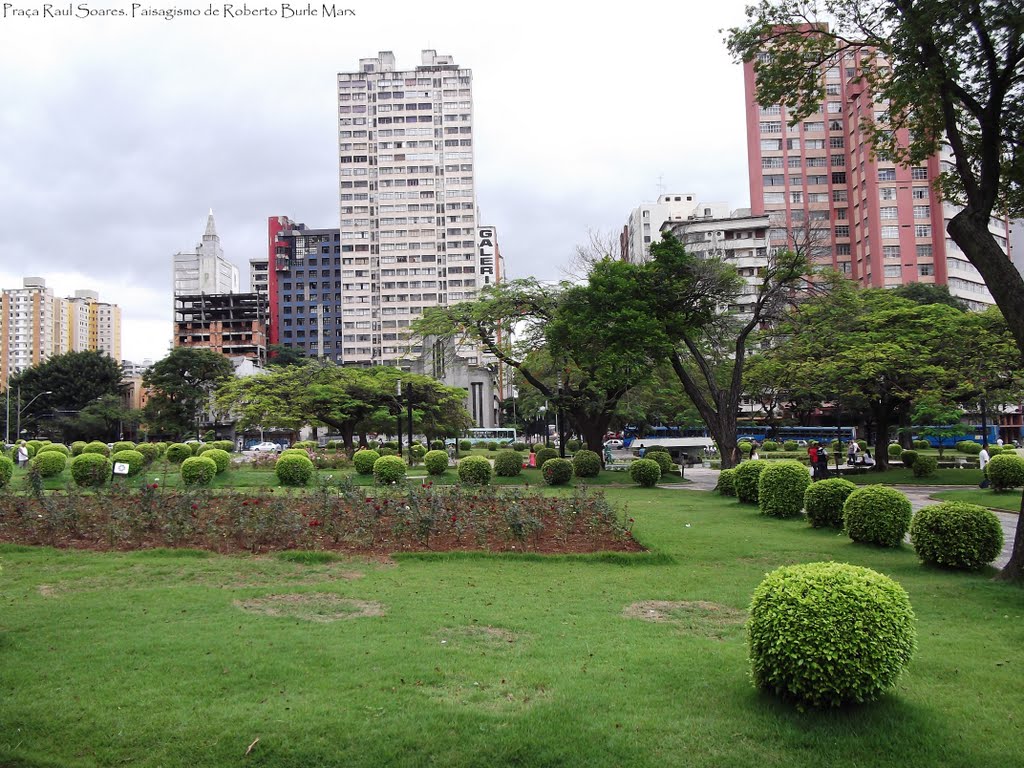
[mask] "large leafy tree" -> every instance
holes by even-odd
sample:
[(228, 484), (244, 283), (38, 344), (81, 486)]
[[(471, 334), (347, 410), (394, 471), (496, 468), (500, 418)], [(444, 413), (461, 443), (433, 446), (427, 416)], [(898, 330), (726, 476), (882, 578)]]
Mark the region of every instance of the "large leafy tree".
[(144, 375), (143, 384), (150, 389), (150, 396), (144, 411), (144, 417), (150, 433), (180, 436), (195, 434), (198, 422), (204, 412), (209, 409), (213, 392), (222, 383), (232, 378), (234, 367), (228, 358), (209, 350), (185, 347), (176, 347), (164, 358), (153, 365)]
[[(432, 378), (385, 367), (367, 368), (341, 367), (327, 361), (279, 368), (263, 375), (233, 380), (222, 386), (217, 394), (218, 408), (236, 415), (241, 426), (272, 426), (296, 429), (304, 425), (326, 425), (340, 432), (347, 449), (354, 450), (357, 436), (364, 444), (366, 431), (390, 430), (395, 427), (397, 416), (401, 413), (404, 423), (408, 399), (413, 399), (414, 428), (424, 432), (428, 439), (460, 433), (473, 423), (464, 406), (465, 392), (461, 388), (444, 386)], [(402, 397), (398, 395), (397, 386), (400, 379), (402, 383)]]
[(23, 428), (34, 429), (43, 415), (53, 418), (72, 417), (91, 403), (107, 395), (119, 395), (122, 376), (120, 364), (101, 351), (82, 351), (53, 356), (39, 365), (26, 369), (11, 377), (9, 384), (12, 395), (11, 403), (10, 430), (12, 434), (16, 430), (19, 392), (23, 412), (21, 422)]

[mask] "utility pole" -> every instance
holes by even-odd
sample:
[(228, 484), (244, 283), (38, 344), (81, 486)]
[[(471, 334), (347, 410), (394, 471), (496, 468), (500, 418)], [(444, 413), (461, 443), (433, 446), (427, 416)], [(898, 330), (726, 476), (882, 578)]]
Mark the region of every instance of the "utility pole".
[(402, 423), (403, 417), (401, 405), (402, 389), (402, 384), (401, 379), (398, 378), (396, 388), (397, 400), (397, 432), (398, 454), (401, 458), (403, 449), (402, 444)]
[(412, 385), (411, 383), (406, 386), (407, 400), (408, 432), (409, 444), (409, 455), (408, 462), (411, 467), (414, 461), (413, 452), (413, 394)]

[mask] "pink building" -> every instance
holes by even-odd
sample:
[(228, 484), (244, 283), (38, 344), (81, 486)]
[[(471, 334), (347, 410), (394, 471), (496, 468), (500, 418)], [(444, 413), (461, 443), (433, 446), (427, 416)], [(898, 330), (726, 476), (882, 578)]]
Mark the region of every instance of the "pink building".
[[(858, 55), (851, 52), (821, 68), (826, 97), (818, 112), (789, 127), (784, 105), (761, 106), (756, 103), (754, 62), (748, 62), (744, 68), (748, 148), (748, 166), (752, 214), (768, 214), (772, 225), (771, 244), (777, 246), (787, 243), (805, 246), (817, 264), (829, 265), (866, 286), (893, 287), (912, 282), (947, 284), (951, 293), (977, 309), (994, 303), (979, 274), (946, 234), (946, 223), (958, 210), (940, 200), (933, 185), (946, 162), (937, 155), (923, 165), (907, 168), (873, 157), (861, 124), (864, 119), (883, 120), (884, 104), (876, 104), (858, 73)], [(1006, 251), (1008, 231), (1004, 223), (996, 222), (993, 231)]]

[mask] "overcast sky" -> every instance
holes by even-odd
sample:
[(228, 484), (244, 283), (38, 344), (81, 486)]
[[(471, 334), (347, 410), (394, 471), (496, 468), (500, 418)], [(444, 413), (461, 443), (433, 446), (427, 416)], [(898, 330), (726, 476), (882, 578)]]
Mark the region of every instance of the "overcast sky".
[[(239, 268), (246, 289), (249, 257), (266, 256), (266, 218), (279, 213), (318, 227), (338, 226), (336, 73), (357, 70), (358, 59), (392, 49), (400, 70), (417, 66), (422, 48), (432, 48), (473, 70), (477, 195), (483, 223), (495, 225), (510, 276), (560, 279), (576, 244), (586, 241), (588, 230), (619, 231), (633, 206), (657, 198), (660, 178), (666, 192), (694, 192), (699, 198), (748, 207), (742, 73), (726, 52), (719, 29), (741, 23), (743, 1), (693, 2), (516, 2), (354, 0), (335, 4), (357, 12), (346, 18), (281, 18), (282, 3), (248, 2), (249, 9), (275, 9), (276, 18), (51, 18), (6, 14), (0, 28), (0, 287), (20, 287), (22, 275), (41, 275), (60, 295), (88, 287), (123, 307), (123, 358), (138, 360), (166, 355), (172, 328), (171, 257), (198, 242), (212, 207), (225, 253)], [(208, 9), (202, 0), (157, 1), (144, 8)], [(87, 8), (131, 11), (131, 1), (95, 0)], [(42, 1), (6, 0), (19, 9), (42, 11)]]

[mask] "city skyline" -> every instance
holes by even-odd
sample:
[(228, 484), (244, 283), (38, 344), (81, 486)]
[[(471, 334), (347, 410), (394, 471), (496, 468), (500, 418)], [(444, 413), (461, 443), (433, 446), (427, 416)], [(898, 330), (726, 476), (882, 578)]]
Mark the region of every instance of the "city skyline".
[[(337, 76), (361, 58), (392, 49), (400, 62), (416, 61), (421, 50), (432, 47), (473, 71), (477, 201), (484, 219), (498, 228), (511, 277), (563, 278), (576, 244), (586, 242), (589, 229), (614, 234), (632, 207), (657, 197), (660, 188), (697, 190), (702, 198), (747, 205), (741, 67), (731, 62), (718, 30), (742, 21), (742, 2), (720, 3), (712, 14), (642, 2), (626, 20), (614, 9), (573, 4), (555, 9), (528, 2), (497, 26), (482, 8), (461, 2), (446, 4), (444, 15), (399, 1), (387, 11), (360, 7), (354, 19), (159, 20), (0, 20), (0, 71), (19, 72), (0, 84), (0, 146), (7, 150), (0, 166), (6, 181), (0, 200), (24, 227), (8, 227), (0, 238), (0, 284), (14, 284), (25, 273), (43, 274), (58, 293), (88, 283), (122, 307), (125, 317), (124, 358), (157, 358), (165, 354), (172, 335), (167, 277), (172, 254), (189, 248), (213, 207), (225, 254), (247, 276), (248, 259), (266, 254), (266, 217), (288, 211), (315, 227), (333, 227), (337, 221)], [(41, 229), (51, 234), (41, 242), (34, 236)]]

